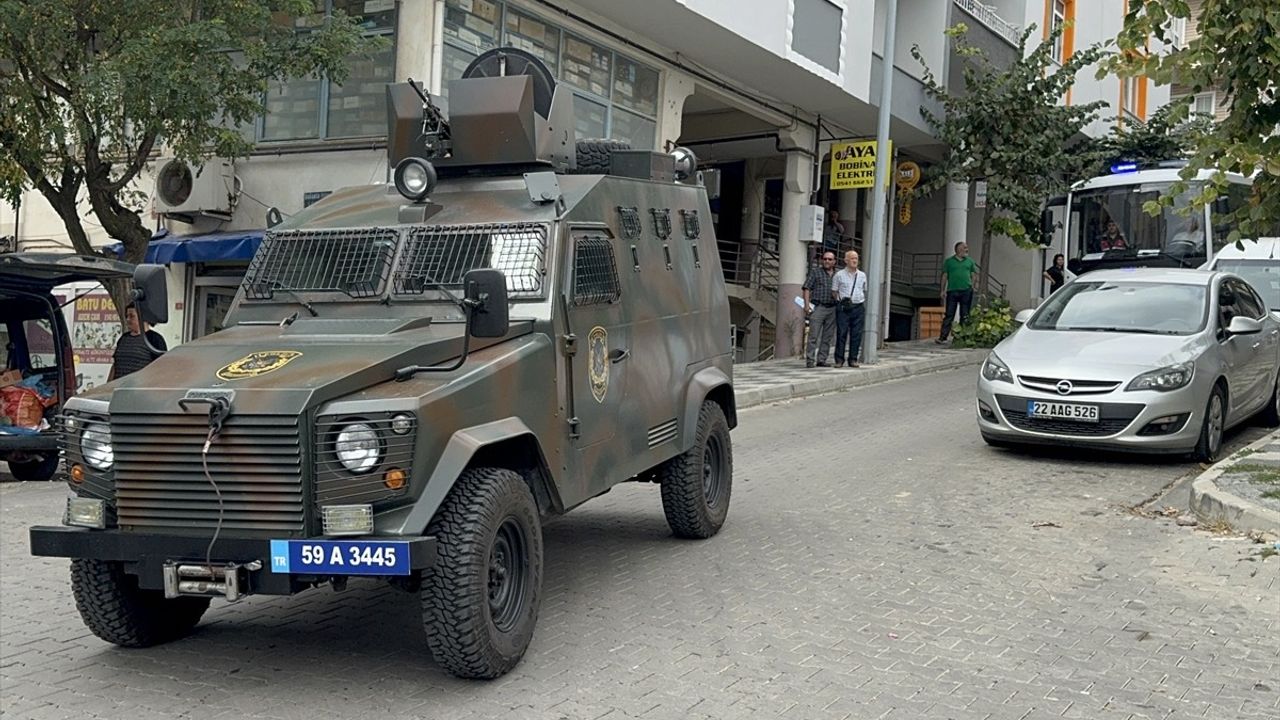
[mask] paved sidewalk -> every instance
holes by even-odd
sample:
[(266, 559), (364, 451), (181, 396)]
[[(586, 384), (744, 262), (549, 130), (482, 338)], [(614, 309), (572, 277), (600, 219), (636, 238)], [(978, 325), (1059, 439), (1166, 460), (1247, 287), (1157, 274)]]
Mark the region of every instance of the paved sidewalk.
[(741, 364), (734, 366), (734, 381), (737, 407), (741, 409), (781, 401), (828, 393), (923, 374), (979, 365), (989, 352), (984, 349), (953, 349), (947, 345), (939, 345), (929, 338), (925, 340), (890, 343), (879, 353), (879, 361), (873, 365), (863, 365), (859, 368), (805, 368), (803, 357)]
[(1221, 521), (1227, 523), (1240, 532), (1258, 531), (1280, 536), (1280, 499), (1263, 495), (1267, 491), (1280, 489), (1280, 483), (1265, 484), (1252, 481), (1250, 476), (1259, 472), (1272, 474), (1280, 472), (1280, 431), (1275, 431), (1244, 449), (1219, 462), (1200, 475), (1192, 484), (1190, 503), (1191, 509), (1200, 520), (1207, 522)]

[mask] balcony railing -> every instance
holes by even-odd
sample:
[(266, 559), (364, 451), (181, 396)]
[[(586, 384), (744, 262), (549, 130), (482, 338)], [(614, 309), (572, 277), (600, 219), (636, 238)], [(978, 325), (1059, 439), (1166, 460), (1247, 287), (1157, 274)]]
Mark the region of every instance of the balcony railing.
[(984, 4), (976, 0), (954, 0), (955, 4), (963, 9), (984, 25), (1016, 46), (1020, 39), (1022, 31), (1020, 26), (1006, 21), (998, 15), (995, 8)]

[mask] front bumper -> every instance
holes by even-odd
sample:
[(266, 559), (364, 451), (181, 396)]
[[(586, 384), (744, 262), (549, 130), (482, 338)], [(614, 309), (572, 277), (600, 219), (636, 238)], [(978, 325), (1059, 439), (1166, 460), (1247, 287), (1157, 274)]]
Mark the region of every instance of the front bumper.
[[(164, 590), (164, 567), (167, 562), (178, 560), (203, 563), (209, 543), (209, 537), (125, 533), (115, 529), (95, 530), (87, 528), (56, 526), (33, 526), (29, 532), (31, 553), (36, 556), (73, 558), (123, 562), (127, 573), (137, 576), (141, 588)], [(218, 538), (211, 560), (215, 562), (248, 565), (258, 561), (262, 568), (247, 572), (248, 584), (246, 594), (289, 595), (310, 587), (330, 576), (276, 573), (271, 571), (270, 539)], [(415, 571), (433, 567), (437, 557), (437, 543), (434, 537), (371, 537), (362, 539), (406, 541), (410, 548), (410, 568)]]
[[(984, 437), (1002, 442), (1032, 445), (1065, 446), (1153, 453), (1181, 453), (1193, 450), (1199, 438), (1205, 402), (1198, 398), (1197, 383), (1175, 391), (1161, 393), (1153, 391), (1130, 392), (1118, 389), (1109, 393), (1065, 396), (1034, 390), (1021, 385), (998, 381), (994, 382), (980, 376), (977, 391), (977, 417), (980, 430)], [(1028, 401), (1044, 401), (1099, 406), (1099, 423), (1086, 423), (1064, 420), (1043, 420), (1028, 418), (1026, 411)], [(1186, 416), (1176, 431), (1152, 435), (1151, 421), (1170, 416)]]

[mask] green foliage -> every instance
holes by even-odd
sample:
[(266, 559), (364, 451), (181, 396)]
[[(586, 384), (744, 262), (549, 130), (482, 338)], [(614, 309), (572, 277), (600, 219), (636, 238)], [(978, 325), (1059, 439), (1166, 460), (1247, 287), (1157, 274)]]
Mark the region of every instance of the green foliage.
[(1146, 120), (1130, 117), (1125, 118), (1124, 122), (1114, 125), (1110, 134), (1098, 142), (1098, 152), (1103, 158), (1093, 174), (1104, 174), (1109, 172), (1109, 163), (1114, 160), (1129, 160), (1140, 163), (1153, 163), (1164, 160), (1185, 158), (1193, 152), (1206, 134), (1212, 132), (1213, 126), (1212, 119), (1204, 116), (1191, 116), (1189, 111), (1192, 98), (1188, 97), (1181, 101), (1169, 103), (1160, 107)]
[(338, 82), (345, 78), (345, 63), (355, 53), (375, 49), (375, 44), (363, 39), (355, 21), (339, 13), (313, 32), (295, 33), (293, 18), (314, 14), (313, 0), (0, 0), (0, 173), (0, 196), (14, 203), (31, 186), (40, 191), (62, 218), (77, 252), (91, 252), (76, 203), (86, 194), (96, 223), (125, 245), (125, 259), (136, 263), (143, 258), (150, 233), (143, 225), (128, 187), (163, 143), (166, 153), (196, 161), (214, 154), (229, 157), (245, 154), (252, 147), (234, 128), (260, 116), (269, 81), (324, 73)]
[(975, 307), (970, 313), (966, 322), (957, 326), (953, 332), (953, 346), (969, 348), (992, 348), (1015, 330), (1013, 314), (1009, 303), (1001, 298), (996, 298), (986, 304)]
[(1052, 49), (1063, 28), (1058, 28), (1028, 53), (1027, 43), (1036, 26), (1029, 26), (1021, 35), (1016, 56), (1008, 65), (991, 61), (986, 52), (966, 42), (967, 27), (959, 25), (946, 31), (956, 44), (957, 54), (964, 57), (963, 88), (952, 90), (944, 86), (925, 63), (917, 45), (911, 51), (923, 67), (927, 95), (941, 105), (940, 115), (923, 106), (921, 112), (947, 150), (942, 162), (932, 167), (919, 191), (926, 195), (952, 182), (987, 181), (986, 234), (1008, 236), (1024, 247), (1036, 246), (1041, 206), (1045, 198), (1064, 191), (1070, 183), (1097, 166), (1093, 147), (1075, 147), (1084, 128), (1098, 118), (1104, 102), (1063, 104), (1062, 100), (1080, 71), (1103, 57), (1100, 45), (1078, 50), (1061, 66), (1052, 59)]
[[(1204, 169), (1214, 169), (1216, 176), (1195, 199), (1195, 208), (1214, 200), (1226, 185), (1224, 171), (1255, 176), (1251, 201), (1228, 219), (1240, 227), (1228, 235), (1228, 241), (1277, 233), (1280, 226), (1280, 102), (1276, 83), (1280, 66), (1280, 4), (1272, 0), (1203, 0), (1197, 22), (1198, 36), (1179, 49), (1164, 53), (1146, 53), (1150, 36), (1166, 41), (1171, 18), (1190, 18), (1191, 10), (1187, 0), (1131, 0), (1123, 29), (1116, 41), (1122, 52), (1108, 60), (1098, 75), (1111, 72), (1124, 76), (1149, 76), (1156, 84), (1180, 83), (1196, 93), (1216, 86), (1231, 102), (1230, 114), (1200, 139), (1187, 167), (1181, 173), (1184, 182), (1177, 183), (1159, 203), (1172, 206), (1173, 198), (1186, 189), (1185, 182)], [(1158, 204), (1147, 209), (1158, 213)]]

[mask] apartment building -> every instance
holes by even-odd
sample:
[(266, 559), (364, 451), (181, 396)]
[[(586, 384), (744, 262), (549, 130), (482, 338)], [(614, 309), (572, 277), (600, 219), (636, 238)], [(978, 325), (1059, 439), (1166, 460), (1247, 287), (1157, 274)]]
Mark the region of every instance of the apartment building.
[[(388, 37), (388, 50), (356, 61), (344, 85), (313, 78), (273, 85), (265, 98), (268, 113), (245, 132), (258, 142), (249, 158), (210, 160), (195, 181), (214, 186), (205, 208), (173, 213), (157, 190), (157, 175), (167, 159), (160, 154), (136, 187), (152, 197), (148, 215), (157, 232), (149, 258), (169, 264), (174, 302), (167, 338), (172, 344), (215, 331), (266, 225), (269, 207), (287, 217), (341, 186), (386, 182), (384, 83), (414, 78), (447, 102), (449, 84), (482, 51), (507, 44), (538, 55), (560, 82), (574, 88), (578, 137), (611, 137), (660, 151), (683, 145), (695, 151), (703, 168), (719, 169), (721, 194), (713, 203), (716, 231), (732, 297), (740, 360), (795, 354), (804, 320), (795, 304), (813, 251), (801, 219), (806, 206), (818, 204), (841, 213), (849, 246), (871, 237), (869, 189), (831, 189), (831, 150), (842, 143), (875, 139), (887, 0), (316, 0), (318, 9), (360, 15), (367, 33)], [(1071, 21), (1061, 54), (1115, 35), (1123, 19), (1122, 2), (1088, 3), (1066, 0), (898, 0), (891, 107), (893, 162), (929, 167), (943, 152), (919, 111), (928, 102), (911, 49), (916, 44), (934, 73), (959, 84), (960, 62), (943, 29), (962, 21), (970, 27), (970, 40), (1010, 60), (1023, 27)], [(955, 186), (913, 202), (909, 218), (896, 206), (890, 216), (887, 337), (902, 340), (912, 335), (918, 307), (936, 302), (937, 266), (956, 240), (981, 241), (981, 196), (968, 187)], [(38, 194), (29, 193), (18, 208), (0, 207), (0, 235), (17, 236), (21, 249), (67, 249), (66, 231)], [(1015, 306), (1028, 306), (1039, 296), (1041, 258), (998, 238), (989, 272)], [(1100, 97), (1123, 113), (1141, 117), (1168, 99), (1156, 88), (1093, 78), (1090, 72), (1063, 102), (1083, 102)], [(89, 222), (93, 242), (106, 246), (111, 240)], [(299, 19), (297, 32), (306, 32), (322, 15)], [(1106, 132), (1101, 121), (1090, 132)]]

